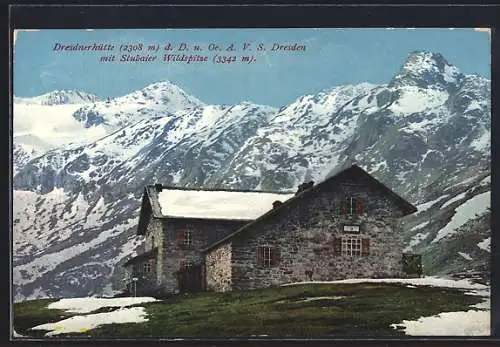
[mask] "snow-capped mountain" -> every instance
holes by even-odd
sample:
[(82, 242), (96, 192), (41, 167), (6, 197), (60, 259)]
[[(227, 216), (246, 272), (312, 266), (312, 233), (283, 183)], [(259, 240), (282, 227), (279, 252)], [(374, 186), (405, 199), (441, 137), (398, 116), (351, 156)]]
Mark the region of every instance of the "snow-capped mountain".
[(152, 84), (138, 91), (133, 92), (124, 96), (96, 103), (83, 107), (73, 114), (74, 118), (83, 124), (85, 128), (97, 127), (102, 126), (116, 130), (139, 120), (187, 109), (203, 106), (201, 101), (189, 95), (183, 90), (170, 82), (166, 81)]
[(100, 100), (96, 95), (75, 90), (57, 90), (39, 96), (23, 98), (19, 97), (14, 97), (14, 103), (18, 104), (41, 105), (45, 105), (49, 106), (53, 105), (76, 104), (82, 104), (96, 102)]
[[(490, 120), (490, 81), (477, 76), (464, 75), (440, 55), (427, 52), (412, 52), (399, 69), (395, 66), (395, 77), (385, 85), (362, 84), (339, 86), (311, 95), (305, 95), (279, 109), (247, 102), (236, 105), (206, 105), (169, 82), (158, 83), (119, 98), (89, 103), (56, 117), (58, 105), (53, 105), (43, 113), (14, 110), (14, 123), (26, 124), (37, 115), (42, 119), (54, 114), (54, 122), (72, 122), (66, 134), (96, 134), (83, 136), (80, 142), (69, 145), (62, 131), (53, 135), (60, 145), (31, 157), (25, 155), (27, 145), (14, 136), (14, 162), (17, 166), (14, 178), (14, 285), (17, 298), (86, 295), (120, 289), (120, 264), (133, 255), (141, 242), (135, 236), (140, 199), (144, 185), (158, 182), (193, 187), (215, 187), (276, 190), (291, 190), (306, 180), (319, 181), (354, 161), (419, 207), (420, 212), (404, 220), (407, 251), (423, 252), (425, 268), (434, 273), (465, 271), (487, 271), (489, 224)], [(25, 134), (34, 134), (33, 126)]]
[(157, 116), (163, 116), (173, 112), (203, 105), (201, 101), (186, 94), (183, 90), (169, 82), (158, 82), (143, 89), (118, 98), (101, 101), (94, 95), (81, 92), (69, 91), (56, 91), (32, 98), (20, 98), (14, 97), (14, 142), (18, 155), (14, 155), (14, 174), (28, 160), (58, 148), (73, 148), (87, 144), (109, 135), (126, 126)]

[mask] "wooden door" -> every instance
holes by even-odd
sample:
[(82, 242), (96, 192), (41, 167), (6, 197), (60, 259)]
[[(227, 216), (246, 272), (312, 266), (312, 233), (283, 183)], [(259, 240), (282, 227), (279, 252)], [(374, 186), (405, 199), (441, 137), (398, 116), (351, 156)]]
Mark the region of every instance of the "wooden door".
[(202, 271), (201, 265), (195, 265), (187, 267), (181, 268), (179, 278), (179, 291), (182, 293), (191, 293), (198, 292), (202, 290), (202, 274), (201, 269)]

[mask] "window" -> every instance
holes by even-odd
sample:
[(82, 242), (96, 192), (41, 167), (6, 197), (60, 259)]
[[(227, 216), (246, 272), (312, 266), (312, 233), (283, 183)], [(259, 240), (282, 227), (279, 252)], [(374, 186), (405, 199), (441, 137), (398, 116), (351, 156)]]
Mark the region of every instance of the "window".
[(194, 264), (189, 260), (185, 260), (181, 262), (180, 265), (179, 271), (182, 275), (183, 272), (184, 274), (192, 272), (193, 268), (194, 268)]
[(268, 267), (273, 267), (279, 265), (280, 259), (280, 250), (277, 248), (275, 248), (267, 246), (262, 246), (264, 247), (258, 247), (257, 250), (257, 263), (259, 266)]
[(350, 196), (352, 197), (346, 197), (344, 201), (341, 202), (340, 213), (343, 214), (352, 215), (356, 214), (360, 215), (364, 214), (364, 201), (360, 199)]
[(185, 230), (187, 231), (179, 232), (178, 237), (178, 241), (181, 246), (187, 247), (192, 246), (193, 242), (193, 235), (192, 231), (188, 230)]
[(361, 239), (357, 238), (343, 238), (342, 241), (342, 253), (343, 255), (354, 256), (360, 256), (361, 254)]
[(184, 232), (184, 244), (188, 246), (192, 244), (192, 232), (188, 230)]
[(358, 235), (346, 235), (346, 236), (334, 238), (333, 245), (333, 250), (335, 255), (356, 256), (366, 256), (370, 255), (370, 238), (362, 238)]
[(193, 265), (191, 261), (183, 261), (181, 264), (181, 269), (184, 271), (189, 271), (192, 267)]
[(148, 273), (152, 272), (152, 264), (148, 262), (143, 264), (143, 269), (144, 273)]
[(152, 250), (155, 246), (155, 239), (153, 235), (151, 238), (151, 248)]
[(272, 255), (271, 257), (272, 251), (270, 247), (263, 247), (263, 260), (264, 266), (269, 267), (271, 266), (272, 262)]

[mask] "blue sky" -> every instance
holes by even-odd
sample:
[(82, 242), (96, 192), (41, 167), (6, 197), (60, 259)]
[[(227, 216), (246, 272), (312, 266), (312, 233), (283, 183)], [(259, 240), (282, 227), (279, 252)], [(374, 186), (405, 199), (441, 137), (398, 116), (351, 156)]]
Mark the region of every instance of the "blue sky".
[[(190, 29), (92, 30), (49, 30), (18, 32), (15, 41), (13, 75), (14, 95), (24, 97), (35, 96), (55, 90), (68, 89), (94, 93), (104, 98), (119, 96), (142, 88), (155, 82), (168, 80), (204, 102), (212, 104), (232, 104), (245, 101), (277, 106), (288, 104), (303, 94), (314, 93), (337, 85), (363, 82), (386, 83), (394, 76), (409, 53), (416, 50), (424, 50), (441, 53), (449, 62), (467, 74), (476, 74), (490, 78), (490, 43), (488, 34), (471, 29), (379, 29)], [(118, 45), (127, 43), (160, 44), (170, 42), (177, 45), (181, 43), (198, 44), (205, 49), (210, 42), (223, 46), (233, 43), (239, 48), (245, 42), (251, 42), (256, 61), (251, 63), (212, 64), (213, 53), (201, 52), (209, 56), (210, 62), (194, 64), (154, 62), (142, 63), (99, 62), (99, 57), (105, 53), (85, 52), (53, 52), (54, 44), (89, 44), (94, 42)], [(306, 52), (255, 52), (255, 46), (262, 41), (268, 48), (275, 43), (297, 43), (306, 45)], [(240, 51), (227, 54), (239, 57), (246, 52)], [(118, 59), (122, 53), (114, 52)], [(158, 52), (161, 58), (164, 52)]]

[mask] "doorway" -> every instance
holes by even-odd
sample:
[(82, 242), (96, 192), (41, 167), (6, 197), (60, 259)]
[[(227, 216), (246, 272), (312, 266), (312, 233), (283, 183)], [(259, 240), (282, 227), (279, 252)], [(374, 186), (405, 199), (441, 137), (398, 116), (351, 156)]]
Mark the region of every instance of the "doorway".
[(201, 265), (184, 264), (179, 271), (178, 281), (179, 293), (193, 293), (202, 291), (202, 269)]

